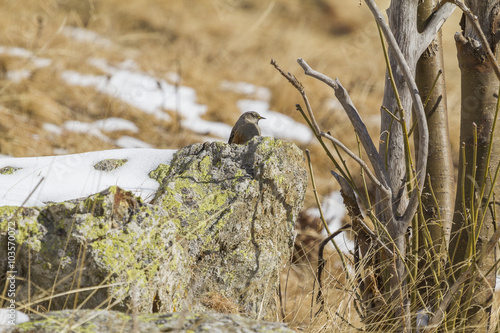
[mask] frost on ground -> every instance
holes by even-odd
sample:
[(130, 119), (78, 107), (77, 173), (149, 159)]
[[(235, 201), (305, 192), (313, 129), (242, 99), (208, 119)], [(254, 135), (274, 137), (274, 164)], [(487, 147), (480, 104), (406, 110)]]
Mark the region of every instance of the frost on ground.
[[(148, 174), (160, 164), (169, 164), (176, 150), (142, 149), (118, 149), (60, 156), (35, 157), (23, 158), (0, 158), (0, 206), (10, 205), (15, 206), (42, 206), (48, 202), (59, 202), (88, 196), (115, 185), (142, 197), (146, 201), (152, 197), (158, 188), (157, 181), (149, 178)], [(106, 159), (114, 159), (127, 160), (123, 165), (112, 171), (104, 171), (96, 170), (94, 166), (99, 162)]]

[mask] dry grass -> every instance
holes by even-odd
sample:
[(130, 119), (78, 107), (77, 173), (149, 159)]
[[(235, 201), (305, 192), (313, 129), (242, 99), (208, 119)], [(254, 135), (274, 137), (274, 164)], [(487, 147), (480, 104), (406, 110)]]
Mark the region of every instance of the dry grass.
[[(315, 68), (333, 77), (338, 77), (349, 91), (374, 138), (378, 137), (379, 123), (379, 109), (383, 92), (384, 68), (378, 33), (366, 7), (357, 1), (317, 0), (305, 3), (298, 0), (253, 1), (249, 0), (177, 1), (150, 0), (126, 2), (115, 0), (98, 1), (64, 0), (27, 0), (22, 2), (8, 1), (3, 4), (0, 45), (21, 47), (30, 50), (39, 57), (51, 59), (53, 65), (33, 71), (30, 77), (19, 82), (9, 81), (5, 75), (6, 71), (32, 69), (29, 60), (4, 55), (0, 56), (0, 105), (5, 107), (0, 112), (0, 153), (16, 156), (52, 155), (55, 149), (65, 148), (69, 153), (74, 153), (113, 147), (94, 138), (86, 139), (77, 134), (67, 133), (64, 138), (55, 137), (41, 128), (43, 122), (59, 124), (67, 120), (89, 121), (115, 116), (133, 120), (140, 128), (139, 138), (159, 148), (178, 148), (204, 139), (198, 135), (180, 130), (175, 122), (167, 123), (147, 115), (131, 106), (97, 92), (92, 88), (68, 86), (59, 77), (63, 70), (76, 70), (85, 74), (103, 74), (86, 62), (90, 58), (105, 58), (114, 64), (132, 58), (143, 71), (160, 78), (171, 72), (180, 73), (183, 85), (196, 89), (199, 102), (208, 106), (206, 119), (233, 124), (239, 115), (235, 103), (242, 96), (219, 89), (222, 80), (244, 81), (270, 88), (272, 92), (271, 108), (303, 122), (293, 105), (301, 100), (297, 94), (269, 64), (271, 58), (275, 58), (283, 69), (293, 71), (306, 86), (322, 129), (329, 130), (351, 148), (356, 149), (352, 128), (343, 112), (332, 104), (333, 92), (317, 81), (303, 76), (296, 62), (297, 57), (303, 57)], [(450, 25), (444, 37), (450, 65), (447, 74), (450, 90), (451, 125), (456, 127), (458, 75), (451, 34), (456, 28)], [(317, 174), (320, 193), (328, 193), (337, 188), (328, 172), (332, 167), (316, 143), (302, 146), (310, 149)], [(61, 32), (64, 26), (84, 27), (113, 42), (111, 48), (73, 40)], [(306, 206), (314, 205), (313, 196), (307, 195)], [(350, 167), (356, 171), (357, 166), (348, 161)]]
[[(158, 148), (176, 148), (204, 140), (201, 136), (179, 128), (175, 122), (160, 121), (138, 110), (134, 107), (88, 88), (67, 86), (59, 76), (63, 70), (73, 70), (90, 74), (103, 74), (86, 62), (90, 58), (106, 58), (112, 64), (132, 58), (143, 71), (162, 79), (172, 71), (181, 75), (182, 84), (194, 88), (198, 95), (198, 102), (209, 106), (205, 119), (232, 124), (239, 117), (235, 102), (242, 96), (219, 89), (222, 80), (243, 81), (270, 88), (272, 93), (271, 108), (302, 121), (294, 106), (300, 99), (296, 91), (268, 64), (271, 58), (275, 58), (283, 69), (293, 72), (306, 87), (318, 121), (324, 130), (329, 130), (351, 148), (357, 150), (351, 125), (341, 110), (332, 106), (333, 92), (320, 83), (304, 76), (295, 61), (299, 57), (306, 59), (310, 65), (330, 76), (339, 78), (350, 93), (373, 137), (378, 138), (380, 104), (382, 99), (385, 67), (376, 27), (366, 7), (355, 0), (279, 0), (269, 1), (247, 0), (151, 0), (137, 1), (105, 0), (33, 0), (3, 1), (0, 16), (0, 46), (17, 46), (32, 51), (36, 56), (53, 60), (50, 66), (34, 70), (28, 60), (0, 54), (0, 153), (15, 156), (52, 155), (56, 149), (64, 149), (69, 153), (114, 148), (111, 144), (85, 135), (68, 132), (58, 136), (44, 130), (41, 125), (46, 122), (60, 124), (68, 120), (92, 121), (113, 116), (131, 120), (141, 129), (136, 137)], [(310, 320), (311, 289), (316, 265), (312, 247), (286, 274), (289, 290), (284, 320), (306, 332), (316, 332), (333, 318)], [(444, 29), (450, 128), (458, 128), (459, 106), (459, 77), (452, 35), (458, 28), (458, 13)], [(333, 167), (318, 144), (314, 143), (300, 147), (311, 150), (319, 193), (326, 194), (338, 188), (328, 172)], [(112, 47), (107, 47), (73, 40), (62, 33), (64, 26), (85, 27), (112, 41)], [(6, 71), (32, 69), (31, 77), (19, 82), (8, 80)], [(329, 299), (344, 298), (345, 293), (337, 289), (339, 282), (333, 281)], [(332, 278), (338, 279), (343, 274), (333, 263), (329, 270)], [(456, 152), (458, 131), (452, 131), (452, 146)], [(314, 199), (310, 191), (306, 199), (306, 207), (314, 206)], [(357, 173), (358, 167), (348, 161), (353, 174)], [(380, 0), (381, 8), (388, 4)]]
[[(176, 148), (204, 139), (187, 131), (178, 132), (176, 124), (161, 122), (125, 104), (98, 93), (94, 89), (68, 86), (59, 78), (62, 70), (75, 70), (87, 74), (103, 74), (86, 62), (90, 58), (105, 58), (114, 64), (132, 58), (143, 71), (163, 79), (168, 72), (179, 72), (183, 84), (195, 88), (199, 102), (208, 106), (207, 119), (232, 124), (239, 115), (235, 103), (241, 96), (218, 89), (222, 81), (244, 81), (271, 88), (272, 93), (271, 108), (303, 121), (293, 106), (299, 99), (295, 92), (268, 63), (273, 57), (285, 68), (300, 74), (295, 59), (302, 56), (312, 65), (330, 75), (340, 77), (358, 103), (360, 109), (376, 116), (383, 85), (382, 54), (371, 32), (375, 26), (369, 19), (369, 12), (355, 1), (343, 3), (331, 0), (319, 0), (306, 4), (298, 0), (291, 1), (279, 0), (269, 2), (216, 0), (212, 1), (165, 1), (155, 0), (127, 2), (108, 0), (99, 2), (70, 0), (28, 0), (22, 2), (8, 1), (4, 6), (3, 13), (17, 13), (6, 16), (0, 23), (0, 27), (5, 33), (0, 36), (0, 45), (21, 47), (30, 50), (39, 57), (51, 59), (52, 65), (34, 71), (28, 79), (15, 83), (0, 75), (0, 102), (5, 108), (0, 114), (0, 123), (2, 127), (0, 153), (16, 156), (51, 155), (54, 148), (65, 148), (70, 153), (109, 148), (109, 144), (98, 143), (94, 138), (88, 140), (70, 132), (63, 140), (43, 131), (41, 124), (45, 122), (60, 124), (67, 120), (90, 121), (112, 116), (127, 118), (135, 122), (140, 128), (139, 138), (161, 148)], [(342, 113), (330, 106), (331, 92), (316, 81), (304, 78), (321, 123), (341, 138), (353, 131)], [(64, 26), (85, 27), (112, 41), (113, 46), (106, 48), (100, 46), (73, 40), (61, 32)], [(29, 61), (5, 55), (0, 57), (0, 68), (4, 71), (31, 69)], [(321, 174), (327, 174), (329, 165), (313, 144), (313, 159)], [(20, 127), (19, 117), (26, 120), (31, 130), (9, 133), (9, 129)], [(378, 117), (369, 116), (368, 127), (376, 136)], [(336, 186), (330, 181), (323, 181), (320, 189), (326, 194)], [(367, 62), (366, 53), (369, 48), (376, 50)], [(351, 137), (346, 143), (352, 147), (355, 141)]]

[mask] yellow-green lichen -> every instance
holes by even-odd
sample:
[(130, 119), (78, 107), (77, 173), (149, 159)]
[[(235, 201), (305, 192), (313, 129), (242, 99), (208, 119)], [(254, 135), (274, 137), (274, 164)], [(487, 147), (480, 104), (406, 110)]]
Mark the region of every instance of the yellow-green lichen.
[(126, 159), (106, 159), (99, 162), (94, 165), (94, 169), (107, 172), (117, 169), (124, 165), (128, 160)]
[(7, 175), (13, 174), (14, 173), (22, 168), (15, 167), (9, 166), (5, 166), (7, 167), (0, 168), (0, 174)]
[(42, 232), (37, 221), (36, 220), (38, 215), (36, 211), (31, 208), (24, 208), (9, 206), (0, 207), (0, 230), (6, 233), (14, 231), (15, 241), (19, 244), (24, 244), (31, 249), (38, 251), (41, 248), (40, 239)]
[(20, 211), (19, 207), (11, 206), (4, 206), (0, 207), (0, 231), (6, 231), (8, 226), (8, 221), (10, 221), (16, 212), (16, 211)]
[(160, 164), (157, 168), (149, 173), (148, 176), (153, 179), (157, 181), (160, 185), (162, 184), (165, 177), (169, 175), (171, 170), (171, 166), (166, 164)]

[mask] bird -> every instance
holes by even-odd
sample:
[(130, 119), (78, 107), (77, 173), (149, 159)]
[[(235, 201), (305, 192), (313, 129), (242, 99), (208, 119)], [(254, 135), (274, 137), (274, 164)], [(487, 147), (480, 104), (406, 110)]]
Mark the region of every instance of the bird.
[(234, 143), (237, 144), (243, 144), (250, 140), (255, 136), (260, 136), (261, 132), (258, 123), (260, 119), (266, 119), (254, 111), (248, 111), (243, 113), (237, 121), (232, 129), (228, 142), (230, 144)]

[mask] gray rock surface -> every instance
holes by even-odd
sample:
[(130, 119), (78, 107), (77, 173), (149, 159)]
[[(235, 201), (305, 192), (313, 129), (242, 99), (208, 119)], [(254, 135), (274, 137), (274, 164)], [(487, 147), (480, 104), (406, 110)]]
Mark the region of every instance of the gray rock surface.
[(44, 313), (43, 316), (33, 315), (30, 322), (7, 328), (2, 332), (7, 333), (43, 333), (66, 332), (82, 333), (86, 332), (103, 333), (158, 333), (162, 332), (191, 333), (203, 333), (207, 332), (214, 333), (294, 333), (285, 324), (253, 320), (242, 316), (207, 312), (199, 314), (189, 313), (159, 314), (146, 314), (131, 316), (120, 312), (112, 311), (81, 310), (77, 311), (69, 310)]
[(267, 318), (273, 307), (273, 297), (280, 272), (291, 255), (294, 239), (294, 222), (302, 206), (307, 183), (303, 152), (292, 143), (259, 136), (245, 145), (230, 145), (219, 142), (190, 145), (178, 151), (169, 165), (160, 165), (149, 175), (162, 185), (150, 204), (115, 186), (86, 198), (32, 208), (0, 207), (0, 276), (5, 276), (6, 264), (7, 221), (15, 221), (17, 249), (16, 270), (19, 278), (16, 293), (17, 303), (22, 304), (30, 300), (32, 307), (41, 306), (48, 310), (71, 309), (78, 305), (88, 309), (107, 308), (124, 311), (132, 309), (141, 313), (187, 311), (201, 312), (209, 310), (228, 313), (240, 313), (253, 318)]

